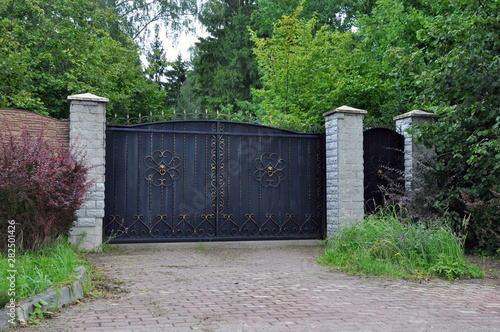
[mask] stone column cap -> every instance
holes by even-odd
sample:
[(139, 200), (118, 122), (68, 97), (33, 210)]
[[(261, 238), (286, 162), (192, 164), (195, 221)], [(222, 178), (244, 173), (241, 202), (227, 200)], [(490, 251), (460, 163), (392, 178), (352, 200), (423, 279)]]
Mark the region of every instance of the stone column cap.
[(329, 111), (323, 114), (325, 117), (332, 114), (337, 113), (359, 114), (366, 114), (367, 112), (366, 110), (358, 109), (348, 106), (344, 105), (344, 106), (339, 107), (331, 111)]
[(438, 115), (431, 113), (419, 110), (414, 110), (412, 111), (411, 111), (401, 115), (399, 115), (393, 118), (394, 121), (400, 120), (411, 117), (433, 118), (439, 117)]
[(109, 101), (109, 99), (108, 98), (100, 97), (90, 93), (83, 93), (85, 94), (80, 94), (68, 96), (67, 99), (69, 101), (86, 101), (97, 102), (108, 103)]

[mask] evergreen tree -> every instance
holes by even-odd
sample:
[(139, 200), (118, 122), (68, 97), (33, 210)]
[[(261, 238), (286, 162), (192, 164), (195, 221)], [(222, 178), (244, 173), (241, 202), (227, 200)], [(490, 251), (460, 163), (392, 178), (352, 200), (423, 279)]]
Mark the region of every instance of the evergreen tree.
[(191, 69), (187, 71), (186, 78), (180, 89), (179, 93), (178, 106), (179, 110), (185, 111), (188, 113), (193, 113), (196, 111), (201, 111), (201, 97), (196, 94), (195, 91), (198, 91), (197, 84), (198, 86), (198, 76), (195, 71)]
[(148, 66), (146, 70), (146, 74), (154, 83), (158, 85), (159, 90), (164, 89), (164, 82), (162, 82), (162, 78), (165, 76), (167, 63), (165, 51), (161, 42), (159, 38), (159, 27), (158, 24), (155, 28), (155, 40), (151, 43), (150, 50), (147, 54), (146, 59), (148, 63)]
[(255, 7), (252, 0), (209, 0), (203, 7), (199, 19), (211, 35), (206, 38), (200, 38), (196, 45), (195, 56), (193, 62), (193, 68), (198, 78), (196, 86), (195, 94), (201, 98), (201, 108), (213, 111), (229, 105), (236, 105), (242, 101), (249, 101), (251, 97), (251, 89), (259, 85), (259, 78), (257, 66), (252, 50), (253, 45), (247, 28), (250, 24), (251, 15)]
[(188, 67), (187, 62), (183, 61), (181, 56), (179, 53), (176, 60), (168, 64), (171, 69), (166, 71), (166, 79), (167, 81), (165, 85), (166, 91), (166, 104), (167, 108), (172, 108), (170, 107), (179, 108), (179, 103), (181, 88), (187, 77)]

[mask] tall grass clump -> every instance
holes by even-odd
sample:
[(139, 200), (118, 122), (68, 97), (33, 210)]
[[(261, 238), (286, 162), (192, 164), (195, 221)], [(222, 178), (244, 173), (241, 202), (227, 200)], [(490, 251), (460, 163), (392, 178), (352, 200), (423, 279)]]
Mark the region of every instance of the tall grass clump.
[(340, 229), (338, 233), (328, 240), (327, 247), (320, 260), (323, 263), (328, 264), (344, 272), (399, 278), (423, 278), (442, 277), (450, 279), (463, 278), (482, 278), (482, 272), (475, 266), (469, 265), (463, 256), (464, 238), (456, 235), (443, 223), (438, 221), (425, 224), (408, 222), (399, 217), (395, 208), (389, 207), (374, 214), (367, 216), (361, 221)]
[[(18, 301), (23, 299), (40, 293), (55, 285), (71, 281), (75, 273), (75, 269), (80, 265), (85, 264), (72, 245), (65, 239), (59, 239), (50, 246), (44, 248), (36, 252), (27, 252), (22, 255), (17, 256), (15, 261), (16, 279), (16, 292), (15, 300)], [(10, 300), (7, 291), (9, 289), (8, 270), (13, 270), (9, 266), (8, 256), (0, 253), (0, 310)]]

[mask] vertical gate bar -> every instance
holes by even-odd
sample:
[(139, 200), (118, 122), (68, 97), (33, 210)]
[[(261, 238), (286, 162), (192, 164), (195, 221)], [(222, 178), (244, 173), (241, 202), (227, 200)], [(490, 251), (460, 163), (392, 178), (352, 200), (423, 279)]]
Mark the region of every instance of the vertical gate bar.
[(323, 146), (322, 144), (323, 168), (324, 172), (323, 173), (323, 181), (324, 185), (322, 190), (323, 200), (323, 212), (322, 210), (323, 216), (323, 237), (326, 238), (327, 234), (327, 209), (326, 211), (327, 203), (327, 193), (326, 189), (327, 177), (327, 173), (326, 166), (327, 168), (326, 157), (326, 132), (322, 140)]
[[(299, 153), (298, 166), (299, 178), (298, 176), (299, 182), (299, 193), (301, 190), (301, 186), (302, 188), (301, 182), (300, 184), (302, 177), (302, 139), (299, 139)], [(299, 220), (303, 217), (302, 210), (302, 205), (303, 203), (300, 195), (298, 195), (299, 215)], [(304, 223), (299, 222), (300, 227), (300, 231), (299, 234), (301, 234), (303, 230), (302, 231), (302, 226)]]
[(140, 214), (140, 193), (141, 173), (141, 132), (137, 133), (138, 141), (138, 165), (137, 192), (137, 216), (141, 215)]
[[(260, 224), (259, 228), (263, 227), (262, 220), (266, 218), (262, 218), (262, 187), (260, 184), (258, 188), (259, 192), (259, 226)], [(259, 142), (258, 153), (258, 157), (262, 157), (262, 136), (259, 136)]]
[[(153, 182), (149, 181), (149, 203), (148, 222), (148, 235), (151, 236), (151, 231), (152, 223), (151, 219), (152, 209), (152, 183)], [(151, 132), (150, 135), (149, 147), (150, 149), (150, 155), (153, 156), (153, 132)]]
[(204, 192), (205, 200), (205, 215), (208, 215), (208, 192), (207, 192), (209, 188), (208, 185), (209, 181), (208, 180), (208, 159), (209, 161), (208, 155), (209, 157), (208, 148), (208, 135), (205, 135), (205, 156), (206, 154), (205, 163), (205, 179), (206, 187)]
[[(160, 213), (159, 211), (160, 216), (161, 216), (165, 213), (163, 213), (164, 195), (166, 188), (163, 186), (161, 186), (160, 206)], [(160, 147), (161, 151), (164, 151), (164, 135), (162, 132), (161, 137), (161, 145)], [(164, 125), (162, 122), (161, 127), (161, 129), (164, 129)], [(163, 217), (159, 217), (161, 218)], [(162, 116), (163, 118), (163, 115)]]
[[(176, 198), (175, 191), (175, 180), (172, 184), (172, 212), (171, 216), (172, 224), (172, 237), (176, 238), (175, 237), (176, 233), (176, 228), (175, 209), (175, 196)], [(174, 132), (172, 140), (172, 154), (176, 156), (175, 145), (176, 135)], [(175, 131), (175, 121), (173, 124), (173, 128)], [(175, 112), (174, 110), (174, 114), (175, 116)]]
[(215, 180), (216, 178), (215, 185), (216, 189), (215, 204), (215, 236), (218, 237), (219, 235), (219, 197), (220, 193), (219, 188), (219, 147), (220, 136), (219, 132), (220, 128), (220, 122), (217, 116), (216, 127), (216, 138), (217, 136), (215, 147), (216, 163), (214, 171), (215, 173)]
[[(197, 152), (197, 146), (198, 136), (199, 135), (195, 134), (194, 151), (194, 159), (195, 157), (194, 164), (194, 187), (193, 185), (194, 191), (193, 200), (194, 218), (193, 222), (194, 228), (194, 236), (198, 236), (197, 231), (197, 206), (196, 202), (198, 197), (197, 182)], [(197, 123), (195, 123), (195, 133), (197, 129)]]
[(128, 215), (128, 199), (129, 187), (128, 182), (129, 178), (128, 174), (129, 162), (129, 134), (127, 131), (126, 136), (126, 168), (125, 187), (126, 188), (125, 195), (125, 217), (129, 216)]
[[(111, 153), (107, 153), (106, 154), (106, 174), (109, 174), (105, 179), (105, 201), (105, 218), (103, 222), (104, 227), (103, 232), (103, 236), (108, 236), (108, 230), (111, 225), (109, 233), (111, 232), (116, 214), (116, 137), (115, 133), (106, 131), (106, 146), (108, 147), (107, 152), (108, 152), (109, 148), (112, 148)], [(111, 172), (112, 176), (108, 176)], [(113, 144), (109, 143), (113, 142)]]
[[(279, 207), (278, 212), (279, 214), (278, 219), (279, 217), (281, 227), (285, 226), (283, 220), (287, 220), (283, 218), (282, 209), (282, 188), (285, 186), (279, 186), (278, 191), (279, 200), (278, 205)], [(281, 159), (282, 157), (282, 139), (281, 136), (278, 140), (278, 145), (279, 155)]]
[(252, 136), (249, 136), (248, 151), (248, 191), (249, 189), (248, 198), (249, 202), (248, 209), (248, 215), (251, 216), (252, 212), (252, 203), (251, 205), (252, 199), (252, 188), (251, 177), (252, 179), (251, 170), (251, 166), (252, 166), (251, 162), (252, 158), (251, 159), (252, 143)]
[[(238, 220), (242, 220), (242, 213), (241, 215), (242, 209), (242, 183), (241, 179), (242, 175), (242, 165), (241, 161), (242, 155), (242, 136), (239, 136), (239, 185), (239, 207)], [(240, 226), (238, 230), (238, 234), (241, 235), (242, 229), (242, 227)], [(241, 225), (241, 221), (240, 224)]]
[[(186, 134), (183, 134), (183, 159), (182, 163), (183, 167), (183, 191), (182, 189), (183, 197), (183, 209), (182, 214), (186, 214), (186, 204), (185, 206), (186, 200), (185, 196), (186, 186), (186, 178), (185, 174), (186, 168)], [(184, 132), (186, 129), (186, 125), (184, 122)], [(185, 113), (186, 114), (184, 110), (184, 115), (185, 116), (186, 116)]]
[(322, 229), (322, 237), (326, 237), (327, 230), (326, 213), (326, 206), (327, 202), (326, 193), (326, 183), (327, 179), (326, 174), (326, 134), (324, 134), (322, 138), (320, 138), (321, 145), (320, 154), (321, 152), (322, 168), (323, 172), (321, 174), (322, 187), (321, 190), (321, 200), (322, 206), (321, 217), (323, 226)]
[(216, 204), (217, 194), (217, 174), (216, 170), (217, 166), (217, 149), (216, 151), (217, 143), (217, 136), (216, 132), (217, 128), (216, 122), (210, 126), (213, 132), (215, 132), (211, 135), (210, 154), (210, 173), (211, 171), (210, 182), (211, 187), (210, 190), (210, 199), (211, 197), (210, 206), (210, 211), (213, 216), (214, 220), (214, 236), (217, 236), (217, 208)]
[(117, 146), (117, 136), (115, 131), (114, 134), (114, 145), (113, 164), (113, 169), (114, 167), (113, 174), (114, 177), (113, 182), (113, 215), (116, 215), (116, 187), (117, 177), (116, 160), (117, 154), (116, 150)]
[(289, 174), (289, 184), (288, 188), (289, 204), (289, 212), (291, 216), (292, 214), (292, 201), (291, 196), (292, 186), (291, 182), (292, 176), (292, 171), (291, 152), (291, 138), (289, 138), (288, 141), (288, 154)]
[(231, 214), (230, 203), (231, 196), (230, 195), (230, 180), (231, 176), (230, 171), (230, 157), (231, 159), (230, 150), (230, 137), (232, 136), (227, 136), (227, 210), (226, 214), (229, 216)]
[[(219, 143), (218, 150), (219, 160), (218, 179), (219, 197), (218, 195), (219, 217), (219, 225), (221, 228), (223, 224), (224, 203), (225, 190), (224, 186), (225, 174), (224, 175), (225, 169), (225, 160), (224, 155), (225, 139), (221, 133), (224, 129), (224, 124), (221, 122), (219, 122), (219, 136), (218, 145)], [(222, 230), (220, 230), (219, 236), (222, 236), (223, 234)]]
[[(311, 154), (311, 140), (307, 140), (307, 188), (309, 193), (307, 201), (308, 201), (308, 206), (307, 210), (308, 210), (310, 215), (313, 216), (314, 214), (312, 213), (311, 204), (311, 169), (312, 171), (311, 164), (312, 159)], [(312, 232), (312, 224), (313, 222), (311, 218), (309, 230)]]
[[(268, 200), (268, 207), (267, 212), (270, 216), (271, 214), (271, 196), (270, 194), (267, 200)], [(272, 137), (268, 137), (269, 143), (268, 152), (270, 156), (272, 152)], [(282, 233), (281, 232), (281, 227), (279, 227), (278, 230), (278, 234)], [(278, 185), (278, 189), (279, 191), (279, 187)], [(277, 157), (280, 158), (281, 156)], [(270, 134), (270, 129), (269, 132)]]

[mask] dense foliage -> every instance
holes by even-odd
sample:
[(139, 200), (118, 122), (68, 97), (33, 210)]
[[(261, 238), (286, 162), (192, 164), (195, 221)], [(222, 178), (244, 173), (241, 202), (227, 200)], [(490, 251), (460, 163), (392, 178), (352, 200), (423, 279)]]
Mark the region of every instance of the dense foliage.
[[(418, 129), (421, 134), (421, 139), (428, 147), (435, 147), (437, 154), (437, 163), (431, 163), (426, 175), (433, 178), (434, 192), (430, 206), (438, 213), (449, 215), (457, 229), (469, 210), (472, 214), (467, 231), (472, 245), (479, 245), (491, 251), (500, 248), (500, 235), (498, 231), (500, 221), (494, 211), (500, 207), (500, 203), (493, 193), (500, 184), (500, 27), (499, 20), (500, 4), (496, 1), (456, 1), (442, 3), (448, 5), (448, 9), (427, 22), (417, 35), (418, 40), (424, 47), (410, 55), (422, 64), (415, 73), (415, 83), (422, 91), (417, 101), (439, 114), (441, 118), (433, 125)], [(480, 205), (485, 209), (477, 209)]]
[(36, 138), (24, 129), (20, 135), (0, 133), (0, 252), (7, 252), (8, 224), (9, 220), (16, 220), (15, 229), (16, 249), (33, 251), (42, 247), (61, 236), (68, 236), (69, 230), (76, 219), (76, 211), (83, 203), (91, 184), (87, 179), (88, 169), (82, 156), (77, 156), (72, 149), (44, 138), (42, 131)]
[(313, 18), (317, 20), (319, 27), (326, 25), (332, 30), (343, 32), (349, 31), (355, 24), (357, 19), (361, 16), (370, 14), (376, 1), (372, 0), (362, 0), (358, 1), (342, 0), (317, 0), (313, 1), (295, 0), (283, 0), (279, 1), (271, 0), (256, 0), (256, 8), (252, 14), (252, 21), (256, 34), (260, 37), (270, 37), (273, 33), (274, 25), (285, 16), (289, 16), (293, 14), (300, 5), (303, 8), (298, 17), (307, 21)]
[[(294, 15), (285, 17), (276, 24), (272, 38), (258, 38), (254, 32), (253, 39), (256, 44), (255, 50), (262, 75), (263, 88), (253, 92), (263, 117), (284, 118), (288, 121), (313, 125), (320, 125), (324, 122), (323, 114), (336, 106), (346, 105), (369, 110), (369, 117), (379, 117), (392, 118), (398, 111), (393, 105), (395, 97), (394, 83), (386, 73), (384, 65), (379, 58), (373, 57), (362, 49), (357, 47), (356, 34), (350, 32), (342, 33), (330, 30), (326, 25), (317, 30), (315, 18), (308, 21), (299, 19), (300, 9)], [(380, 109), (386, 111), (381, 114)]]

